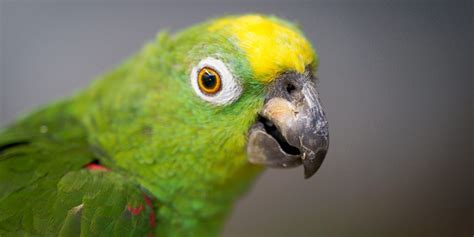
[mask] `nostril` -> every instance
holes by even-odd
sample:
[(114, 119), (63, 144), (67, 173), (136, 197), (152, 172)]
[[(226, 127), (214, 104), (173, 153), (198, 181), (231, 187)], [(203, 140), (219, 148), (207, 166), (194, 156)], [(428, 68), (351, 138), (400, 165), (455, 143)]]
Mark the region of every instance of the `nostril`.
[(296, 87), (290, 82), (289, 82), (286, 87), (286, 92), (287, 90), (288, 94), (292, 95), (296, 90)]

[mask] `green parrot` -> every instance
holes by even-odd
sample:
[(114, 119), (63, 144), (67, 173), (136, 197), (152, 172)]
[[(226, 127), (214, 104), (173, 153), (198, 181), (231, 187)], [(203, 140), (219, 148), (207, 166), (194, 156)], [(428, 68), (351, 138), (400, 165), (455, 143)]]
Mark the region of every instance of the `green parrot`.
[(249, 187), (253, 180), (267, 167), (287, 168), (303, 165), (306, 179), (312, 176), (320, 166), (327, 152), (329, 143), (327, 122), (316, 88), (317, 55), (308, 41), (296, 26), (276, 17), (250, 14), (212, 19), (171, 35), (163, 32), (119, 66), (99, 77), (87, 88), (70, 97), (44, 107), (15, 122), (0, 133), (0, 236), (217, 236), (233, 204)]

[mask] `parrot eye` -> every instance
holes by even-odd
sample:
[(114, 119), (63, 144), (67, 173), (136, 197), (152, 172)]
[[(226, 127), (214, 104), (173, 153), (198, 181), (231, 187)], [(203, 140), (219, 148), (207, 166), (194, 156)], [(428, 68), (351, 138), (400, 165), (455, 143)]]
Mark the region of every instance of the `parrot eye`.
[(204, 93), (210, 95), (216, 94), (221, 88), (221, 80), (220, 76), (216, 71), (211, 68), (207, 67), (204, 67), (199, 71), (197, 79), (198, 81), (199, 89)]
[(234, 101), (240, 96), (242, 89), (238, 81), (237, 82), (223, 61), (209, 57), (202, 60), (192, 69), (191, 76), (191, 83), (196, 94), (203, 100), (219, 105), (229, 104)]

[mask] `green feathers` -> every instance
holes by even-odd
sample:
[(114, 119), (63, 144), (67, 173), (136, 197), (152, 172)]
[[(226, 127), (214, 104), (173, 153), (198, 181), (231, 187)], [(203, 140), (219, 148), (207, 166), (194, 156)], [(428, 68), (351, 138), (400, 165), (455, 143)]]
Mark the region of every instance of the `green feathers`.
[(70, 107), (65, 103), (60, 103), (47, 108), (36, 113), (12, 126), (1, 134), (0, 139), (2, 146), (0, 153), (0, 236), (56, 236), (77, 236), (81, 234), (87, 236), (109, 235), (120, 236), (128, 236), (132, 235), (143, 236), (148, 233), (154, 233), (154, 227), (149, 224), (149, 213), (154, 213), (154, 207), (147, 206), (140, 215), (132, 215), (126, 207), (130, 205), (145, 205), (143, 198), (144, 194), (139, 185), (127, 178), (115, 172), (92, 171), (84, 169), (85, 165), (100, 156), (94, 153), (94, 148), (86, 143), (86, 134), (84, 129), (70, 113)]

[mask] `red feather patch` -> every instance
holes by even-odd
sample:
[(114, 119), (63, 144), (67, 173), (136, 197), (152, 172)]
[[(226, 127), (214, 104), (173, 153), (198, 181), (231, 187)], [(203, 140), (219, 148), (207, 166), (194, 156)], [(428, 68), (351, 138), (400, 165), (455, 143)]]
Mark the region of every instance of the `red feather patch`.
[(139, 215), (144, 208), (143, 205), (139, 205), (138, 207), (132, 207), (129, 203), (127, 206), (127, 210), (133, 215)]
[(151, 227), (155, 227), (156, 225), (156, 216), (154, 210), (153, 204), (151, 199), (144, 193), (143, 194), (143, 195), (145, 202), (151, 210), (150, 214), (149, 215), (149, 224)]
[(96, 163), (92, 162), (88, 164), (83, 168), (85, 168), (89, 170), (93, 170), (106, 171), (110, 171), (110, 169), (106, 167)]

